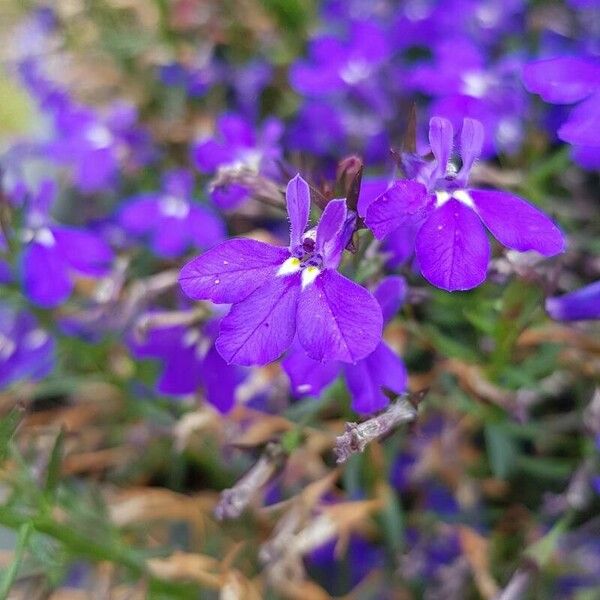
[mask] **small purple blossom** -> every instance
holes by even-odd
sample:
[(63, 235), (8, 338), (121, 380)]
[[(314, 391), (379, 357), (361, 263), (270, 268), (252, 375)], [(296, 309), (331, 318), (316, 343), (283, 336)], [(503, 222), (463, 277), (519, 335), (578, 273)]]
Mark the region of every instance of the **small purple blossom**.
[(233, 303), (230, 313), (223, 319), (216, 347), (227, 362), (245, 365), (270, 363), (290, 347), (296, 335), (300, 344), (312, 359), (323, 362), (335, 360), (354, 364), (371, 353), (380, 342), (383, 320), (381, 310), (375, 298), (365, 289), (336, 272), (345, 248), (354, 229), (355, 215), (347, 209), (345, 200), (333, 200), (328, 203), (316, 228), (305, 231), (308, 224), (310, 205), (309, 185), (298, 175), (288, 183), (286, 196), (291, 228), (289, 247), (280, 247), (249, 239), (234, 239), (226, 241), (184, 266), (180, 275), (180, 283), (185, 293), (194, 300), (209, 299), (217, 303)]
[(129, 199), (120, 209), (118, 219), (120, 224), (126, 232), (135, 236), (148, 237), (153, 251), (156, 255), (165, 258), (172, 258), (180, 256), (192, 246), (199, 249), (209, 248), (225, 238), (225, 228), (220, 218), (207, 208), (200, 205), (193, 200), (193, 176), (186, 170), (171, 170), (164, 175), (161, 191), (140, 194)]
[(600, 280), (577, 290), (562, 296), (549, 298), (546, 301), (546, 309), (552, 318), (561, 321), (571, 321), (600, 319)]
[(453, 147), (453, 127), (449, 120), (435, 116), (430, 122), (429, 141), (435, 160), (430, 162), (416, 161), (409, 167), (411, 179), (398, 180), (366, 208), (366, 223), (380, 240), (400, 228), (417, 228), (415, 245), (416, 257), (423, 275), (432, 284), (448, 291), (465, 290), (478, 286), (485, 280), (491, 252), (484, 224), (500, 243), (509, 248), (522, 252), (534, 250), (547, 257), (556, 255), (564, 250), (565, 242), (562, 234), (549, 218), (524, 200), (508, 192), (473, 189), (468, 186), (469, 172), (482, 150), (484, 134), (483, 126), (476, 120), (464, 119), (461, 135), (461, 150), (462, 166), (458, 171), (450, 160)]
[(493, 63), (489, 61), (484, 50), (466, 38), (442, 37), (432, 48), (433, 56), (431, 60), (420, 62), (411, 68), (405, 79), (405, 86), (433, 97), (430, 114), (448, 118), (457, 130), (465, 117), (475, 119), (483, 124), (485, 133), (482, 155), (490, 156), (502, 151), (513, 152), (519, 148), (524, 132), (522, 118), (528, 108), (527, 97), (519, 79), (522, 61), (519, 57), (508, 55)]
[(54, 341), (44, 329), (40, 328), (34, 316), (24, 311), (18, 312), (6, 305), (0, 305), (0, 389), (16, 381), (23, 379), (39, 380), (49, 374), (54, 366), (55, 355), (55, 346)]
[(329, 34), (317, 37), (310, 42), (308, 60), (299, 60), (293, 66), (290, 72), (290, 82), (293, 88), (304, 96), (320, 96), (344, 91), (365, 85), (373, 85), (374, 77), (390, 56), (389, 43), (383, 29), (371, 21), (358, 21), (351, 24), (346, 40)]
[[(349, 364), (335, 361), (323, 363), (311, 359), (297, 341), (281, 363), (290, 380), (293, 393), (298, 396), (318, 396), (322, 390), (343, 373), (350, 392), (353, 410), (359, 413), (373, 413), (386, 407), (391, 402), (383, 391), (384, 388), (401, 395), (407, 388), (407, 373), (403, 361), (383, 340), (371, 354), (354, 364)], [(373, 294), (380, 304), (385, 322), (389, 321), (397, 312), (404, 300), (406, 292), (406, 285), (404, 279), (398, 276), (391, 276), (382, 280)]]
[(56, 190), (53, 182), (46, 180), (40, 186), (38, 193), (33, 196), (28, 204), (24, 228), (21, 234), (24, 247), (21, 259), (21, 266), (23, 285), (26, 296), (34, 303), (45, 308), (51, 308), (60, 304), (69, 297), (73, 289), (73, 272), (97, 278), (107, 273), (113, 258), (112, 250), (101, 237), (91, 231), (55, 224), (50, 216), (50, 209), (55, 197)]
[(201, 326), (190, 326), (156, 327), (145, 333), (141, 341), (130, 335), (129, 345), (136, 358), (154, 358), (162, 361), (163, 368), (155, 388), (161, 393), (172, 395), (183, 395), (192, 394), (199, 390), (203, 390), (207, 401), (223, 414), (229, 412), (235, 404), (235, 389), (244, 380), (245, 373), (243, 368), (227, 365), (216, 350), (214, 344), (214, 338), (218, 329), (218, 320), (212, 320)]
[(278, 143), (283, 131), (282, 124), (276, 119), (268, 119), (256, 133), (251, 123), (242, 116), (230, 113), (222, 115), (217, 122), (217, 131), (215, 136), (198, 141), (192, 148), (192, 157), (197, 168), (203, 173), (215, 175), (210, 191), (213, 201), (223, 210), (232, 210), (250, 198), (252, 190), (250, 180), (260, 175), (273, 176), (277, 174), (277, 160), (282, 156)]
[(560, 57), (535, 61), (526, 65), (523, 71), (523, 82), (529, 91), (540, 95), (545, 102), (556, 104), (576, 104), (565, 121), (559, 128), (557, 133), (559, 138), (573, 146), (573, 155), (576, 161), (583, 166), (591, 169), (600, 167), (600, 105), (600, 58), (589, 56), (562, 56)]

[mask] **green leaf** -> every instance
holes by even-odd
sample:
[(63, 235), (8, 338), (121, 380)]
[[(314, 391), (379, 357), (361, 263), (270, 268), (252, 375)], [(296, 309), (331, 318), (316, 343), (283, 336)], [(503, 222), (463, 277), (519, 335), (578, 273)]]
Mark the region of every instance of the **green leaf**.
[(402, 551), (404, 545), (405, 533), (405, 519), (401, 503), (395, 493), (389, 488), (386, 489), (386, 502), (385, 506), (378, 516), (382, 524), (382, 528), (386, 543), (391, 552), (395, 555)]
[(518, 452), (514, 440), (506, 430), (501, 425), (493, 424), (489, 424), (485, 426), (485, 440), (490, 463), (494, 476), (500, 479), (506, 479), (514, 472), (517, 462)]
[(53, 496), (60, 480), (61, 474), (61, 467), (63, 454), (64, 438), (64, 430), (61, 429), (56, 438), (49, 459), (44, 490), (45, 495), (49, 499)]
[(22, 407), (14, 406), (11, 410), (4, 418), (0, 420), (0, 462), (4, 460), (8, 453), (9, 443), (15, 432), (21, 420), (23, 411)]
[(18, 574), (29, 539), (33, 530), (33, 525), (30, 523), (24, 523), (19, 529), (18, 536), (13, 559), (11, 563), (4, 572), (0, 585), (0, 600), (5, 600), (8, 596)]

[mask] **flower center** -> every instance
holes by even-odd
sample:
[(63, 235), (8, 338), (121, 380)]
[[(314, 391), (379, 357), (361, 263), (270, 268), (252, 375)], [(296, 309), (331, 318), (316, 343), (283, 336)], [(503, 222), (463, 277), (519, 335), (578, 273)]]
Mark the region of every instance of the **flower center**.
[(172, 195), (167, 195), (160, 198), (159, 202), (160, 210), (163, 215), (173, 217), (179, 219), (183, 219), (188, 216), (190, 208), (188, 203), (185, 199)]
[(470, 195), (467, 190), (463, 189), (458, 189), (450, 192), (445, 190), (439, 190), (435, 192), (436, 200), (436, 209), (442, 206), (451, 199), (453, 198), (468, 207), (474, 210), (474, 204), (472, 199)]
[(107, 127), (101, 124), (93, 124), (87, 128), (84, 135), (87, 141), (96, 149), (103, 149), (109, 147), (113, 142), (113, 135)]
[(283, 276), (299, 272), (301, 272), (303, 289), (314, 282), (317, 276), (321, 273), (323, 266), (323, 258), (320, 253), (316, 251), (316, 243), (310, 231), (304, 238), (301, 243), (292, 250), (292, 254), (280, 267), (277, 273), (278, 276)]

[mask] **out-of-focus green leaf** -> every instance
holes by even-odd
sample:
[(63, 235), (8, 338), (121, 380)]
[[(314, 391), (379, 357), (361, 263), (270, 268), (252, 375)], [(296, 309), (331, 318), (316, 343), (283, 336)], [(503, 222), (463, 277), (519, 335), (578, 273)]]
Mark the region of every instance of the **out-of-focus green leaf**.
[(56, 437), (50, 456), (48, 464), (44, 489), (45, 496), (49, 499), (53, 496), (60, 481), (64, 442), (64, 430), (61, 429)]
[(22, 410), (18, 407), (14, 407), (5, 417), (0, 420), (0, 462), (4, 460), (8, 453), (8, 448), (10, 441), (16, 430), (22, 418)]
[(510, 435), (501, 425), (493, 424), (489, 424), (485, 426), (485, 440), (491, 467), (495, 477), (502, 479), (506, 479), (513, 473), (516, 466), (517, 450), (514, 440)]
[(19, 570), (30, 536), (33, 531), (33, 527), (31, 523), (24, 523), (19, 529), (17, 541), (12, 561), (3, 574), (0, 586), (0, 600), (4, 600), (8, 597)]

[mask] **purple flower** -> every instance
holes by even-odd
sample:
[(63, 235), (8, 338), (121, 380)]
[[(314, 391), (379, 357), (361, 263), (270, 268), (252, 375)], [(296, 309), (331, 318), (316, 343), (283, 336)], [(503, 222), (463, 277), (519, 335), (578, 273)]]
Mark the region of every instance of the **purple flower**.
[(347, 210), (345, 200), (333, 200), (328, 203), (316, 228), (306, 231), (310, 207), (309, 185), (298, 175), (288, 183), (286, 196), (291, 228), (289, 248), (280, 247), (249, 239), (234, 239), (224, 242), (184, 266), (180, 276), (180, 283), (185, 293), (193, 299), (209, 299), (217, 303), (233, 303), (230, 313), (223, 319), (216, 347), (227, 362), (245, 365), (268, 363), (276, 359), (291, 346), (295, 334), (309, 357), (322, 362), (336, 360), (355, 363), (371, 353), (380, 342), (383, 320), (381, 310), (375, 298), (365, 289), (336, 272), (344, 250), (354, 229), (355, 215)]
[(600, 167), (600, 138), (597, 133), (600, 129), (600, 59), (592, 57), (563, 56), (558, 58), (540, 60), (527, 64), (523, 71), (523, 83), (529, 91), (539, 94), (546, 102), (554, 104), (576, 104), (566, 121), (559, 128), (557, 134), (560, 139), (573, 145), (574, 157), (583, 167), (594, 168)]
[(58, 86), (45, 75), (43, 62), (37, 58), (29, 57), (20, 62), (19, 71), (22, 81), (43, 110), (50, 118), (52, 126), (51, 138), (36, 145), (36, 153), (54, 162), (68, 166), (73, 170), (75, 185), (84, 193), (96, 192), (105, 189), (114, 183), (126, 158), (134, 166), (146, 164), (154, 157), (148, 134), (137, 125), (137, 110), (127, 102), (115, 102), (103, 117), (94, 110), (75, 102), (66, 90)]
[(201, 389), (204, 391), (207, 401), (223, 414), (229, 412), (235, 404), (235, 390), (244, 378), (244, 368), (227, 365), (216, 350), (214, 344), (214, 339), (218, 325), (218, 320), (212, 320), (201, 326), (187, 327), (181, 326), (152, 328), (141, 342), (132, 336), (128, 342), (135, 358), (156, 358), (163, 362), (163, 370), (156, 385), (158, 392), (170, 395), (182, 395), (191, 394)]
[[(299, 343), (295, 343), (282, 362), (283, 367), (291, 382), (293, 394), (300, 396), (318, 396), (323, 388), (327, 386), (343, 372), (351, 395), (353, 410), (359, 413), (371, 413), (384, 409), (389, 403), (389, 399), (383, 391), (383, 387), (399, 395), (406, 390), (407, 380), (406, 369), (402, 360), (383, 340), (370, 355), (354, 364), (346, 364), (335, 361), (319, 363), (308, 356)], [(406, 285), (404, 279), (398, 276), (390, 276), (381, 281), (374, 294), (380, 305), (385, 321), (391, 320), (403, 302), (406, 292)]]
[(485, 281), (490, 255), (490, 246), (483, 224), (487, 227), (498, 241), (509, 248), (522, 252), (534, 250), (545, 256), (553, 256), (563, 251), (565, 246), (563, 235), (548, 217), (522, 199), (508, 192), (468, 188), (469, 173), (482, 148), (484, 134), (482, 124), (472, 119), (464, 119), (461, 135), (462, 166), (458, 172), (450, 161), (453, 144), (453, 127), (448, 120), (436, 116), (430, 120), (429, 140), (435, 161), (412, 164), (413, 179), (397, 181), (366, 208), (366, 223), (380, 240), (399, 228), (417, 227), (415, 247), (416, 255), (423, 276), (433, 285), (449, 291), (472, 289)]
[(552, 318), (561, 321), (574, 321), (581, 320), (600, 319), (600, 280), (575, 291), (559, 297), (554, 297), (546, 299), (546, 309)]
[(278, 143), (282, 133), (282, 125), (277, 119), (270, 119), (265, 122), (257, 135), (248, 121), (239, 115), (225, 113), (217, 121), (217, 135), (197, 142), (192, 149), (192, 155), (196, 166), (201, 172), (215, 175), (215, 180), (211, 188), (211, 194), (215, 203), (222, 209), (234, 209), (250, 197), (252, 190), (250, 181), (259, 175), (274, 176), (277, 170), (277, 161), (281, 154)]
[(18, 380), (25, 379), (39, 380), (47, 375), (54, 366), (55, 353), (54, 341), (47, 332), (39, 327), (35, 318), (25, 311), (17, 312), (6, 305), (0, 305), (0, 389)]
[(72, 272), (94, 277), (105, 275), (114, 256), (110, 248), (99, 236), (92, 232), (56, 224), (50, 218), (49, 211), (55, 196), (55, 187), (53, 182), (45, 180), (41, 185), (38, 193), (32, 198), (28, 208), (25, 227), (22, 233), (22, 237), (25, 244), (21, 261), (24, 292), (32, 302), (46, 308), (55, 307), (68, 298), (73, 289)]
[(478, 119), (484, 125), (485, 137), (482, 152), (487, 157), (498, 151), (515, 151), (520, 145), (523, 134), (522, 117), (527, 109), (527, 98), (519, 79), (522, 61), (516, 56), (507, 56), (491, 65), (482, 49), (465, 38), (443, 37), (433, 46), (433, 60), (420, 62), (412, 67), (405, 82), (408, 87), (434, 97), (430, 110), (430, 114), (448, 118), (458, 130), (464, 118)]
[(121, 207), (118, 217), (119, 222), (126, 232), (135, 236), (146, 236), (150, 238), (150, 244), (154, 253), (160, 257), (171, 258), (181, 256), (191, 246), (201, 249), (207, 249), (225, 238), (225, 227), (217, 215), (193, 201), (193, 176), (186, 170), (175, 170), (165, 173), (161, 192), (143, 193), (133, 197)]
[(385, 65), (391, 51), (385, 33), (377, 24), (367, 21), (352, 22), (346, 41), (330, 35), (324, 35), (311, 40), (308, 60), (300, 60), (290, 69), (290, 81), (293, 88), (304, 96), (321, 96), (367, 84), (373, 85), (374, 76), (381, 66)]

